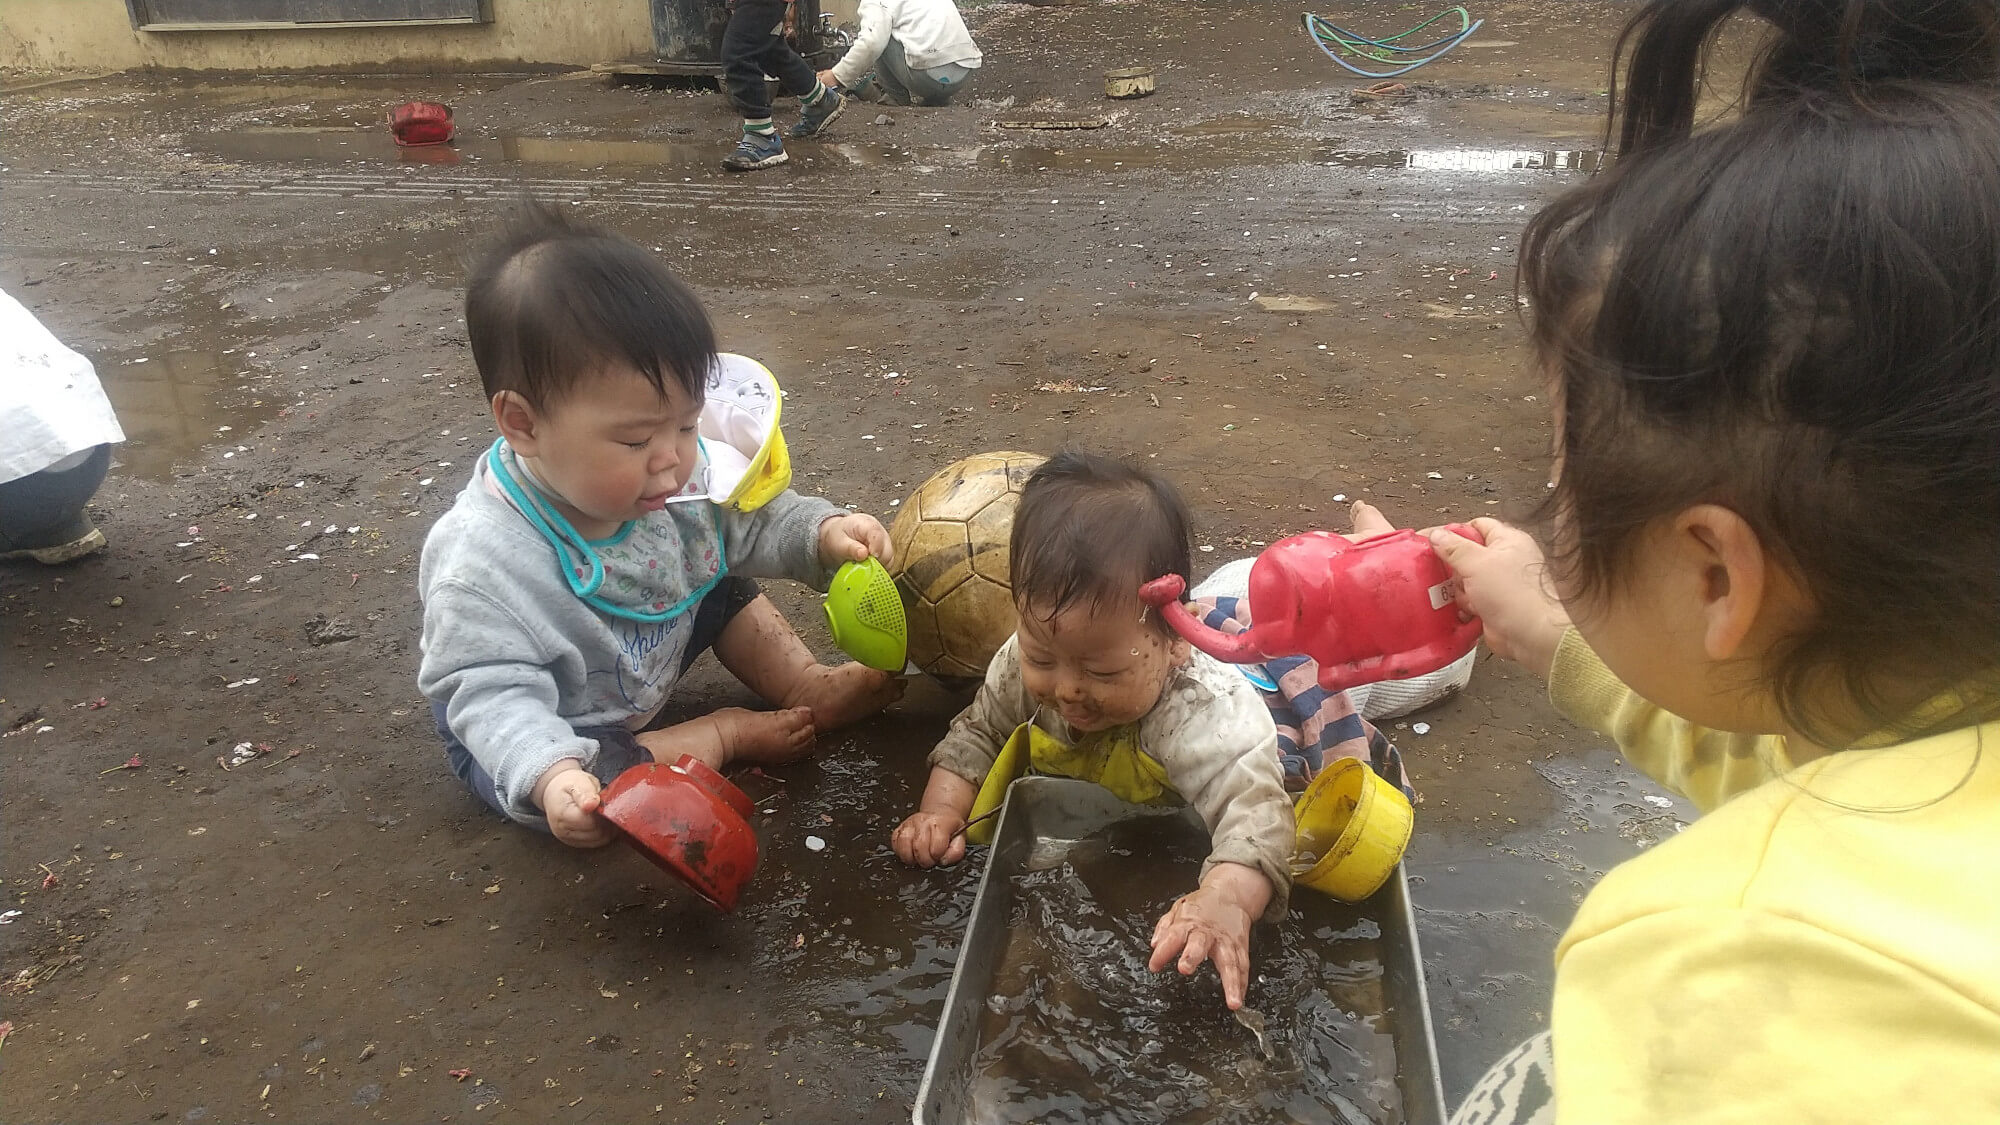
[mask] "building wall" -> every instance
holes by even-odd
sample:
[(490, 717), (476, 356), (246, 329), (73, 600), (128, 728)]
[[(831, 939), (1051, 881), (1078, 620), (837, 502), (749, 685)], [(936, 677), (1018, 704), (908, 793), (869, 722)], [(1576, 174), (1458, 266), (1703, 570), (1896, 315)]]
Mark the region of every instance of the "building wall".
[(482, 25), (144, 33), (133, 29), (125, 0), (0, 0), (0, 70), (120, 70), (145, 67), (258, 71), (368, 69), (399, 70), (452, 69), (505, 69), (521, 65), (584, 65), (650, 55), (653, 46), (648, 0), (491, 0), (493, 21)]

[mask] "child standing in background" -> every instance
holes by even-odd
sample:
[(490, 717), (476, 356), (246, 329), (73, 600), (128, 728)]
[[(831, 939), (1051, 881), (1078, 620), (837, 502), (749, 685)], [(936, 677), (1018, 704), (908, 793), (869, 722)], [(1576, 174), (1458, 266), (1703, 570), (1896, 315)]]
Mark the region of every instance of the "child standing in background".
[(733, 152), (722, 161), (725, 170), (743, 172), (784, 164), (788, 157), (772, 119), (772, 103), (765, 75), (775, 77), (787, 92), (800, 99), (801, 116), (789, 134), (798, 139), (820, 136), (844, 109), (844, 96), (825, 85), (787, 40), (785, 24), (789, 7), (785, 0), (729, 0), (729, 18), (720, 51), (726, 87), (742, 118), (742, 134)]

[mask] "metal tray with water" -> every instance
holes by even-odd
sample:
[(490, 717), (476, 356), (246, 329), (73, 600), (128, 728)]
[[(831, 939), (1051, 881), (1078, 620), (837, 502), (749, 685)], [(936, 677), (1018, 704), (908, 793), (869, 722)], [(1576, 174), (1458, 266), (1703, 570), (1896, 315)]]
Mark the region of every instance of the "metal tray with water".
[(1365, 904), (1351, 907), (1300, 889), (1285, 924), (1256, 930), (1248, 1004), (1262, 1019), (1232, 1020), (1212, 970), (1188, 978), (1144, 969), (1153, 919), (1180, 894), (1193, 889), (1208, 838), (1191, 809), (1129, 806), (1095, 784), (1030, 776), (1013, 783), (975, 901), (913, 1114), (916, 1125), (1003, 1125), (1014, 1122), (1330, 1123), (1334, 1125), (1443, 1125), (1445, 1113), (1414, 921), (1402, 872)]

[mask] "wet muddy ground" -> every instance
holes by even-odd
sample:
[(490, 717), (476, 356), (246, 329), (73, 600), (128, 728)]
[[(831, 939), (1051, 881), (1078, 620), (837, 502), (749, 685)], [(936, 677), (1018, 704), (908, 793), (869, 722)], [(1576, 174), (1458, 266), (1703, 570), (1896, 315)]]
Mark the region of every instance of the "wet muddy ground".
[[(827, 738), (816, 762), (741, 779), (759, 806), (766, 863), (737, 915), (722, 918), (627, 852), (578, 853), (488, 817), (449, 775), (414, 684), (417, 551), (491, 434), (458, 317), (463, 258), (525, 192), (656, 246), (707, 297), (726, 347), (762, 358), (784, 381), (798, 486), (882, 514), (934, 469), (977, 450), (1083, 444), (1149, 460), (1181, 483), (1195, 505), (1204, 563), (1246, 554), (1288, 532), (1343, 524), (1346, 499), (1367, 498), (1406, 523), (1527, 512), (1544, 489), (1548, 410), (1514, 314), (1514, 242), (1529, 213), (1593, 165), (1616, 5), (1508, 2), (1485, 7), (1479, 37), (1413, 77), (1411, 100), (1363, 106), (1282, 5), (1139, 1), (1068, 7), (987, 6), (971, 17), (990, 59), (971, 104), (933, 111), (860, 107), (785, 167), (740, 180), (717, 171), (733, 122), (719, 97), (563, 76), (111, 78), (0, 95), (0, 282), (97, 364), (131, 437), (93, 510), (112, 548), (67, 570), (0, 567), (6, 902), (0, 941), (5, 1116), (10, 1120), (906, 1120), (978, 870), (905, 871), (885, 845), (957, 700), (923, 683), (885, 717)], [(1464, 696), (1391, 728), (1423, 797), (1410, 862), (1448, 1096), (1545, 1019), (1551, 950), (1581, 895), (1605, 868), (1675, 829), (1675, 807), (1551, 711), (1531, 677), (1487, 659)], [(375, 127), (387, 103), (416, 94), (456, 105), (461, 144), (412, 159)], [(1098, 97), (1100, 71), (1141, 61), (1160, 68), (1158, 95), (1126, 104)], [(748, 700), (710, 663), (680, 698), (690, 708)], [(818, 650), (832, 652), (809, 597), (775, 591)], [(1056, 132), (999, 124), (1108, 117), (1104, 128)], [(1368, 26), (1390, 19), (1353, 2), (1321, 10)]]

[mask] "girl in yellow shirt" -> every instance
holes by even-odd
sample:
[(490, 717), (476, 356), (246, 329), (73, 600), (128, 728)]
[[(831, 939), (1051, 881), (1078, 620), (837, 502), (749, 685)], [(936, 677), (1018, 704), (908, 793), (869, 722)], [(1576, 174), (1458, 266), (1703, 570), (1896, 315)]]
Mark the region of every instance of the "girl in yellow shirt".
[[(1524, 532), (1479, 520), (1485, 546), (1434, 531), (1495, 651), (1548, 676), (1553, 702), (1570, 717), (1612, 735), (1634, 763), (1686, 795), (1707, 814), (1681, 835), (1610, 872), (1559, 944), (1551, 1033), (1525, 1045), (1473, 1089), (1455, 1123), (2000, 1122), (2000, 6), (1978, 0), (1651, 0), (1626, 31), (1618, 163), (1539, 214), (1524, 236), (1521, 284), (1533, 310), (1532, 336), (1559, 403), (1551, 560)], [(1693, 130), (1705, 42), (1739, 7), (1773, 25), (1739, 116)]]

